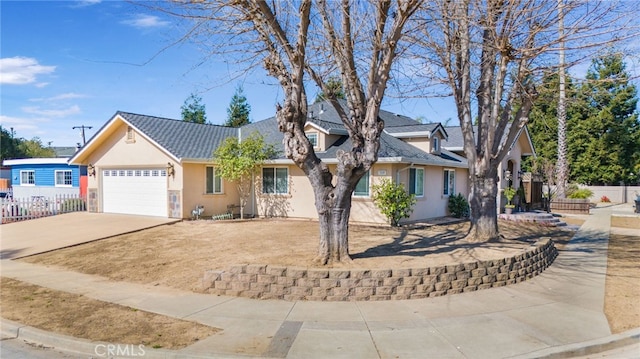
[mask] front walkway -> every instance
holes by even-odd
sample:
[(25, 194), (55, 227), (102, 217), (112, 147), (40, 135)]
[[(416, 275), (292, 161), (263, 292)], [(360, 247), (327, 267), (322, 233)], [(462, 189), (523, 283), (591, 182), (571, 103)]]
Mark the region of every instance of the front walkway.
[[(373, 302), (293, 302), (250, 299), (190, 293), (174, 289), (111, 281), (107, 279), (60, 269), (13, 261), (1, 261), (2, 276), (156, 313), (195, 321), (223, 329), (223, 331), (177, 352), (148, 349), (147, 356), (208, 357), (340, 358), (478, 358), (541, 357), (563, 349), (567, 345), (605, 338), (611, 335), (603, 309), (610, 208), (595, 210), (548, 270), (533, 279), (510, 286), (456, 295), (417, 300)], [(95, 343), (56, 336), (58, 346), (72, 346), (74, 350), (92, 355)]]

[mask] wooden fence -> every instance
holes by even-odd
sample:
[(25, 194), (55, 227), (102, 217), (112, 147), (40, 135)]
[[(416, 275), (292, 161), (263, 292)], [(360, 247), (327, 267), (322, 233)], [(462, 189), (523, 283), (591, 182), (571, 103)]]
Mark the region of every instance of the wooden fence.
[(66, 213), (82, 211), (86, 211), (86, 198), (75, 195), (62, 195), (54, 197), (34, 196), (30, 198), (13, 199), (15, 198), (2, 198), (0, 201), (1, 212), (0, 217), (0, 223), (4, 224), (18, 221), (27, 220)]

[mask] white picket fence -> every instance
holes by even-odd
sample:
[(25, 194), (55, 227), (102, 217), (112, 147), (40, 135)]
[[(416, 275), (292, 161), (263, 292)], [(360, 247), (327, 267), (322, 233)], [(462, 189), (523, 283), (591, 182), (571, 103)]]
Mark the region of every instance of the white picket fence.
[(86, 211), (86, 199), (77, 195), (60, 195), (55, 197), (33, 196), (30, 198), (2, 198), (0, 201), (1, 212), (0, 217), (0, 223), (4, 224), (18, 221), (27, 220), (71, 212)]

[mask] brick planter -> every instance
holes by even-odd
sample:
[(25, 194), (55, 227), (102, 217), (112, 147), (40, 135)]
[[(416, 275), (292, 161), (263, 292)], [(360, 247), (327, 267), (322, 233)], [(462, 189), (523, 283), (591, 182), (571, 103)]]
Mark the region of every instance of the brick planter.
[(249, 264), (232, 266), (225, 271), (206, 270), (202, 281), (203, 289), (212, 294), (245, 297), (257, 299), (305, 300), (318, 301), (354, 301), (416, 299), (453, 294), (514, 284), (538, 275), (552, 263), (558, 253), (551, 239), (544, 239), (532, 245), (533, 248), (517, 255), (506, 258), (424, 268), (378, 269), (335, 269), (307, 268)]

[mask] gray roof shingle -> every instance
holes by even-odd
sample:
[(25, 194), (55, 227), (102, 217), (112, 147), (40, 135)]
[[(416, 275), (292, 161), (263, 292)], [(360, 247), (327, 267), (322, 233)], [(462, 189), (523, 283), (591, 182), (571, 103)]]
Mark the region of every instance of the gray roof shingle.
[(206, 124), (199, 124), (151, 116), (142, 115), (119, 111), (116, 115), (119, 115), (150, 138), (175, 156), (180, 159), (199, 159), (204, 160), (212, 158), (213, 151), (228, 137), (236, 136), (239, 131), (235, 128)]
[[(227, 138), (240, 136), (245, 137), (257, 132), (263, 136), (266, 142), (274, 145), (280, 152), (279, 158), (283, 159), (284, 148), (282, 143), (283, 135), (278, 129), (276, 118), (273, 117), (237, 128), (206, 124), (198, 124), (158, 117), (142, 115), (120, 111), (115, 114), (123, 118), (140, 131), (179, 159), (206, 160), (211, 159), (213, 151)], [(450, 165), (460, 166), (465, 164), (464, 161), (442, 154), (435, 154), (427, 153), (393, 136), (383, 132), (381, 136), (381, 142), (378, 159), (391, 158), (419, 163), (445, 166)], [(311, 105), (309, 120), (330, 133), (342, 134), (346, 133), (344, 126), (336, 111), (329, 103), (325, 102)], [(386, 128), (396, 129), (401, 132), (406, 132), (410, 128), (419, 131), (432, 130), (439, 124), (422, 124), (408, 117), (381, 110), (379, 115), (385, 122)], [(351, 142), (348, 136), (344, 135), (325, 151), (317, 153), (318, 157), (325, 159), (335, 158), (336, 152), (340, 149), (346, 151), (351, 150)]]

